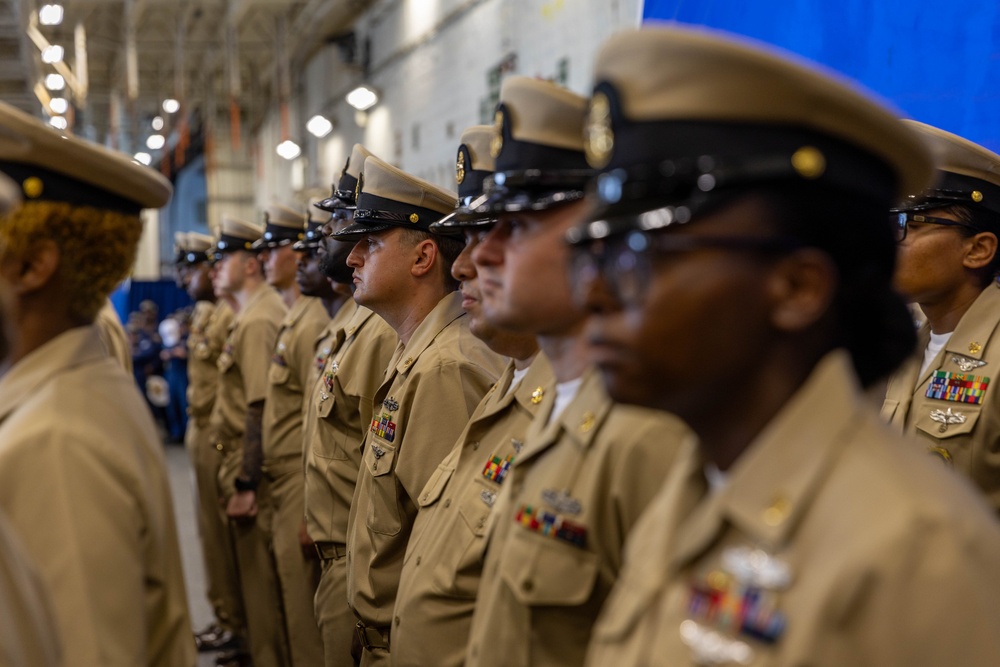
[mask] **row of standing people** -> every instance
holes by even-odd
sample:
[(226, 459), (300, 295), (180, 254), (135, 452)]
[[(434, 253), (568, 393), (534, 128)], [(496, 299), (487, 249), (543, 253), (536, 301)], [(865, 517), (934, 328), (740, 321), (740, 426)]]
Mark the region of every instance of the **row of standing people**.
[[(191, 349), (214, 381), (211, 401), (190, 401), (206, 560), (222, 573), (209, 581), (218, 620), (245, 632), (254, 664), (344, 664), (527, 665), (766, 664), (997, 665), (1000, 529), (982, 493), (921, 449), (919, 438), (934, 436), (933, 451), (989, 492), (989, 378), (968, 372), (987, 365), (991, 327), (981, 323), (958, 337), (964, 318), (941, 319), (928, 298), (928, 368), (892, 382), (885, 410), (919, 437), (900, 440), (874, 416), (860, 391), (902, 364), (916, 341), (912, 323), (891, 282), (899, 240), (903, 268), (918, 240), (955, 231), (953, 259), (981, 285), (965, 312), (984, 318), (994, 282), (996, 155), (942, 132), (901, 123), (891, 110), (830, 76), (762, 48), (703, 31), (656, 27), (617, 35), (600, 51), (591, 99), (518, 76), (505, 81), (494, 127), (466, 132), (455, 164), (460, 196), (414, 178), (357, 147), (326, 207), (332, 218), (308, 230), (276, 208), (264, 228), (229, 218), (211, 249), (216, 265), (189, 261), (189, 286), (206, 279), (231, 308), (201, 306), (204, 324)], [(68, 663), (92, 665), (191, 665), (194, 659), (162, 453), (146, 407), (90, 323), (135, 256), (141, 207), (164, 205), (170, 188), (158, 175), (1, 107), (0, 124), (22, 140), (0, 148), (25, 203), (2, 218), (0, 268), (14, 295), (12, 343), (0, 385), (0, 506), (12, 524), (3, 564), (37, 569), (39, 579), (0, 579), (20, 627), (0, 641), (11, 664), (55, 664), (54, 636)], [(282, 282), (293, 260), (338, 282), (309, 302)]]
[[(650, 29), (613, 38), (599, 56), (595, 94), (588, 100), (547, 83), (514, 76), (503, 87), (494, 126), (466, 130), (456, 158), (457, 196), (402, 172), (357, 145), (331, 197), (318, 205), (332, 216), (302, 233), (302, 276), (314, 260), (345, 301), (325, 300), (330, 321), (306, 356), (317, 365), (303, 377), (303, 504), (306, 532), (323, 564), (314, 604), (328, 665), (361, 664), (427, 665), (720, 664), (942, 664), (990, 664), (997, 657), (995, 575), (998, 535), (994, 517), (966, 482), (894, 437), (862, 405), (860, 390), (895, 370), (914, 342), (913, 325), (891, 283), (897, 241), (907, 269), (906, 230), (964, 227), (996, 243), (992, 190), (999, 158), (946, 132), (898, 120), (893, 112), (823, 73), (726, 38), (680, 29)], [(987, 347), (988, 333), (976, 333), (977, 345), (938, 356), (947, 392), (903, 379), (906, 392), (932, 398), (895, 414), (898, 426), (934, 437), (931, 449), (989, 490), (991, 445), (964, 447), (960, 436), (989, 442), (987, 420), (972, 428), (990, 380), (964, 376)], [(223, 223), (222, 259), (281, 241), (273, 212), (263, 232), (243, 224), (241, 246), (226, 239), (238, 226)], [(292, 343), (278, 336), (269, 371), (271, 386), (284, 383)], [(262, 492), (244, 450), (242, 475), (223, 493)], [(955, 203), (986, 213), (976, 226), (946, 210)], [(987, 261), (970, 267), (980, 289), (994, 285)], [(817, 211), (836, 196), (856, 221)], [(286, 596), (285, 638), (293, 664), (297, 648)], [(279, 544), (272, 540), (276, 581), (285, 593)], [(939, 556), (962, 557), (942, 582)], [(964, 181), (935, 186), (929, 148), (935, 151), (939, 177)], [(961, 619), (946, 611), (945, 598), (968, 605)], [(841, 111), (836, 118), (811, 113), (823, 104)], [(253, 624), (248, 622), (251, 652), (258, 662)]]

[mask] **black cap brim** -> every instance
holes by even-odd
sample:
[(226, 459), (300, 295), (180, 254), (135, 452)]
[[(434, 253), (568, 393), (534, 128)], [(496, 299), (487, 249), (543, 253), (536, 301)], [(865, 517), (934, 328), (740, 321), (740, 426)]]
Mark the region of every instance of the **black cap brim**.
[(341, 230), (330, 235), (333, 239), (344, 241), (355, 241), (359, 240), (368, 234), (382, 232), (397, 226), (387, 223), (381, 222), (371, 223), (355, 222)]

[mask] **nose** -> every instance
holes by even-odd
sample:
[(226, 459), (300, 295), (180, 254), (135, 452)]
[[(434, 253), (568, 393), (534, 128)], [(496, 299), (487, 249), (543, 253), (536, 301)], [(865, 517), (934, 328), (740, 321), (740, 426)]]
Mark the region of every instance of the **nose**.
[(455, 260), (452, 265), (451, 272), (453, 278), (458, 281), (462, 282), (474, 279), (477, 275), (475, 265), (472, 260), (473, 253), (478, 244), (477, 239), (470, 239), (463, 250)]
[(358, 241), (352, 249), (347, 258), (347, 265), (353, 268), (358, 268), (362, 267), (364, 263), (363, 258), (363, 252), (361, 248), (363, 242), (363, 241)]

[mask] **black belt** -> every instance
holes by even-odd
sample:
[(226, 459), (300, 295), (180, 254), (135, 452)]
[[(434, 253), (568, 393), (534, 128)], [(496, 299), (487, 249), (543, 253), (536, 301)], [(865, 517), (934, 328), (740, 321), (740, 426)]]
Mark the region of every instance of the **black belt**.
[(355, 628), (359, 642), (365, 650), (380, 649), (389, 650), (389, 642), (390, 626), (374, 627), (376, 626), (366, 626), (362, 621), (358, 621)]
[(343, 558), (346, 554), (346, 545), (341, 543), (331, 542), (316, 542), (314, 545), (319, 559), (323, 561), (336, 560)]

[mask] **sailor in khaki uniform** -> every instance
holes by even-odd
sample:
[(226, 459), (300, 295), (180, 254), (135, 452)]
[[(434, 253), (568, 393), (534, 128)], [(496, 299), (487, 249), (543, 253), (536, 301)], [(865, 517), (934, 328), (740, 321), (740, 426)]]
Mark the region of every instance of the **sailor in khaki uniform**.
[(463, 231), (467, 245), (452, 266), (452, 276), (461, 281), (462, 305), (468, 314), (470, 330), (496, 353), (511, 359), (501, 377), (476, 409), (456, 445), (434, 473), (418, 498), (419, 509), (405, 555), (395, 605), (391, 657), (392, 665), (414, 665), (459, 666), (463, 661), (485, 553), (485, 524), (511, 464), (523, 446), (528, 427), (538, 408), (536, 388), (551, 382), (552, 372), (544, 356), (540, 356), (534, 335), (511, 333), (492, 327), (482, 314), (480, 286), (471, 254), (496, 217), (471, 214), (465, 206), (483, 194), (484, 179), (493, 172), (494, 165), (490, 150), (492, 127), (476, 125), (463, 132), (456, 162), (459, 209), (432, 225), (432, 229)]
[(233, 312), (221, 299), (217, 304), (211, 280), (210, 252), (216, 242), (211, 236), (192, 232), (178, 234), (176, 270), (182, 286), (195, 303), (187, 342), (188, 354), (188, 418), (185, 442), (194, 471), (196, 492), (195, 497), (199, 534), (203, 554), (208, 599), (214, 613), (213, 621), (208, 627), (196, 634), (196, 645), (203, 651), (220, 649), (232, 646), (243, 629), (243, 615), (238, 583), (224, 515), (219, 504), (218, 474), (222, 456), (209, 428), (209, 420), (215, 400), (218, 381), (217, 359), (222, 350)]
[(318, 665), (322, 660), (322, 645), (313, 610), (313, 597), (319, 577), (319, 565), (312, 552), (305, 554), (299, 540), (299, 530), (304, 511), (303, 436), (304, 388), (313, 384), (313, 343), (330, 318), (319, 298), (302, 296), (296, 278), (299, 254), (291, 245), (304, 237), (306, 217), (281, 206), (272, 206), (266, 212), (267, 221), (263, 237), (255, 244), (263, 260), (268, 283), (284, 295), (289, 311), (281, 325), (270, 361), (263, 416), (261, 472), (267, 483), (258, 495), (258, 503), (270, 505), (270, 511), (263, 515), (268, 522), (261, 526), (268, 538), (282, 599), (281, 613), (293, 666)]
[(463, 247), (461, 241), (429, 232), (429, 225), (454, 209), (455, 194), (426, 183), (370, 155), (366, 160), (353, 224), (335, 235), (339, 239), (359, 239), (347, 260), (354, 270), (355, 300), (380, 315), (397, 333), (399, 342), (372, 405), (372, 418), (365, 437), (361, 468), (349, 516), (347, 600), (359, 619), (358, 637), (363, 649), (362, 665), (388, 664), (392, 611), (403, 555), (417, 509), (418, 497), (437, 465), (445, 458), (475, 408), (502, 370), (502, 361), (469, 331), (459, 292), (449, 273), (452, 263)]
[[(0, 512), (0, 638), (0, 667), (57, 667), (62, 664), (61, 645), (50, 599), (50, 593), (28, 558), (5, 517)], [(10, 309), (13, 301), (5, 282), (0, 281), (0, 364), (6, 363), (12, 347), (12, 326)], [(0, 216), (5, 215), (21, 202), (19, 186), (5, 176), (0, 176)]]
[(251, 654), (256, 667), (269, 667), (287, 663), (287, 650), (279, 612), (280, 596), (265, 534), (257, 522), (258, 513), (270, 511), (268, 506), (258, 506), (255, 492), (261, 483), (258, 464), (244, 456), (244, 447), (259, 453), (264, 403), (268, 385), (268, 367), (277, 339), (278, 329), (287, 312), (279, 294), (265, 282), (260, 260), (251, 248), (264, 231), (254, 224), (224, 215), (215, 251), (219, 258), (213, 274), (213, 286), (216, 292), (230, 294), (238, 308), (217, 363), (219, 374), (219, 388), (210, 421), (217, 447), (225, 456), (219, 474), (219, 485), (230, 521), (230, 533), (235, 550)]
[(583, 213), (583, 190), (592, 173), (583, 152), (583, 126), (586, 100), (551, 83), (522, 77), (509, 77), (502, 86), (493, 139), (496, 172), (487, 188), (490, 197), (473, 211), (500, 218), (473, 252), (482, 292), (484, 314), (492, 325), (536, 335), (555, 378), (530, 390), (537, 411), (508, 472), (491, 517), (486, 558), (471, 628), (466, 662), (470, 665), (579, 665), (599, 610), (617, 576), (625, 537), (660, 484), (686, 431), (680, 422), (660, 413), (613, 405), (585, 354), (587, 341), (581, 336), (586, 314), (573, 304), (568, 272), (568, 250), (562, 238)]
[(905, 193), (920, 191), (933, 177), (931, 156), (918, 136), (855, 86), (762, 46), (701, 29), (652, 27), (613, 35), (598, 54), (588, 130), (589, 156), (600, 168), (590, 220), (573, 232), (575, 279), (591, 312), (586, 334), (609, 391), (617, 399), (672, 411), (687, 422), (699, 438), (665, 479), (660, 493), (629, 537), (622, 573), (593, 633), (587, 665), (935, 666), (1000, 664), (1000, 572), (1000, 527), (972, 486), (888, 431), (861, 392), (907, 357), (915, 337), (909, 313), (891, 285), (896, 248), (884, 212)]
[(361, 462), (361, 443), (372, 419), (372, 404), (398, 340), (395, 331), (380, 317), (353, 300), (353, 269), (346, 264), (354, 243), (337, 240), (334, 235), (352, 223), (355, 204), (355, 192), (368, 151), (360, 144), (356, 146), (332, 196), (318, 205), (330, 213), (330, 219), (324, 223), (321, 242), (317, 250), (323, 281), (332, 282), (337, 291), (346, 291), (347, 298), (333, 317), (317, 347), (318, 377), (307, 400), (308, 404), (305, 432), (306, 528), (322, 564), (322, 573), (314, 601), (316, 616), (324, 642), (324, 666), (335, 667), (353, 664), (351, 648), (356, 636), (357, 619), (347, 602), (347, 540), (348, 518)]
[(933, 188), (912, 197), (894, 213), (900, 241), (896, 285), (903, 295), (918, 304), (926, 319), (918, 333), (918, 350), (889, 381), (882, 416), (970, 479), (983, 491), (994, 508), (1000, 513), (1000, 392), (990, 386), (1000, 359), (1000, 254), (996, 245), (1000, 232), (1000, 156), (960, 137), (924, 124), (910, 121), (911, 127), (922, 135), (937, 153), (939, 181)]
[(172, 191), (168, 182), (157, 173), (94, 144), (53, 132), (50, 127), (7, 105), (0, 105), (0, 127), (7, 139), (0, 150), (0, 170), (20, 184), (25, 204), (0, 219), (0, 276), (10, 284), (15, 295), (14, 346), (0, 381), (0, 506), (50, 591), (64, 654), (73, 664), (112, 667), (147, 665), (191, 667), (195, 657), (167, 470), (154, 422), (130, 375), (108, 354), (93, 323), (108, 294), (130, 271), (141, 233), (140, 209), (165, 205)]

